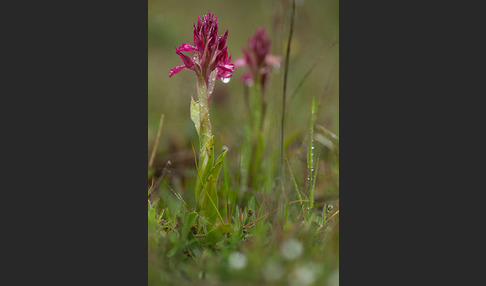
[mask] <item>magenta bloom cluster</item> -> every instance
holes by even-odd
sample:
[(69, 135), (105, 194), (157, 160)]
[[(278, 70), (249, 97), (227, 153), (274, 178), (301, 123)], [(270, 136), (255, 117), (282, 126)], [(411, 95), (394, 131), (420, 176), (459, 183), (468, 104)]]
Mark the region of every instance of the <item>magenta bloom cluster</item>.
[[(198, 16), (197, 27), (194, 23), (194, 46), (186, 43), (182, 44), (178, 49), (176, 46), (176, 52), (180, 57), (184, 65), (178, 66), (170, 70), (169, 78), (183, 69), (187, 68), (195, 71), (197, 76), (204, 78), (207, 85), (211, 73), (217, 68), (217, 78), (230, 78), (234, 72), (234, 65), (231, 61), (231, 57), (227, 51), (226, 41), (228, 36), (228, 29), (224, 35), (218, 37), (218, 18), (209, 12), (202, 19)], [(190, 52), (195, 51), (191, 57), (181, 52)]]
[(262, 86), (264, 86), (273, 67), (279, 65), (281, 61), (280, 57), (274, 56), (270, 54), (271, 41), (268, 36), (264, 28), (260, 26), (256, 31), (254, 35), (248, 40), (248, 49), (242, 49), (243, 55), (244, 57), (235, 61), (235, 66), (238, 67), (247, 65), (248, 73), (243, 75), (242, 79), (246, 84), (250, 84), (255, 81), (260, 77)]

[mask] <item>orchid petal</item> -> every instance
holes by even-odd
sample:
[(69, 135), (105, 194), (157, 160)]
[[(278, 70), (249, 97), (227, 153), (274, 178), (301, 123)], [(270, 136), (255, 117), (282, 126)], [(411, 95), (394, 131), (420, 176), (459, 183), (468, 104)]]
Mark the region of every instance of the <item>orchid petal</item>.
[(176, 49), (179, 51), (190, 51), (197, 50), (197, 47), (191, 45), (186, 43), (182, 44), (179, 48)]
[(234, 61), (234, 67), (237, 68), (241, 67), (246, 65), (246, 63), (245, 59), (241, 58)]
[(273, 67), (274, 66), (280, 66), (281, 61), (281, 57), (277, 56), (275, 56), (268, 54), (265, 59), (265, 63), (269, 66)]
[(171, 77), (175, 74), (179, 73), (182, 69), (186, 67), (187, 66), (183, 65), (181, 66), (177, 66), (170, 70), (169, 78), (170, 77)]
[(244, 74), (241, 78), (241, 79), (243, 82), (244, 83), (248, 85), (251, 85), (253, 81), (252, 77), (250, 73), (248, 73)]
[(219, 51), (215, 59), (215, 64), (217, 65), (221, 63), (227, 63), (225, 62), (227, 55), (227, 47), (223, 47), (225, 48), (221, 51)]
[(233, 74), (234, 73), (228, 72), (218, 68), (217, 71), (217, 78), (231, 78)]
[(221, 50), (225, 47), (227, 38), (228, 36), (228, 31), (227, 29), (224, 35), (220, 37), (219, 42), (218, 49)]
[(190, 57), (184, 54), (179, 51), (176, 51), (176, 52), (180, 57), (182, 61), (185, 65), (186, 67), (190, 69), (194, 69), (194, 64)]
[(232, 73), (234, 72), (234, 64), (226, 64), (224, 65), (219, 65), (216, 67)]
[(250, 52), (248, 52), (244, 49), (242, 50), (244, 58), (247, 64), (251, 66), (253, 63), (253, 62), (249, 53)]

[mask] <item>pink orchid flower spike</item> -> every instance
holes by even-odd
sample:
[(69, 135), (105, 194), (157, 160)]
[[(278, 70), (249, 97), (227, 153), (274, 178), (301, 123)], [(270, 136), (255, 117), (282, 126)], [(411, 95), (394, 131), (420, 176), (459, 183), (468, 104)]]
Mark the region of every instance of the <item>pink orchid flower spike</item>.
[(242, 49), (243, 54), (243, 58), (239, 59), (234, 62), (234, 66), (237, 67), (247, 66), (248, 72), (242, 76), (242, 80), (245, 84), (250, 85), (254, 82), (260, 82), (264, 90), (268, 78), (273, 68), (279, 66), (282, 58), (270, 54), (271, 41), (268, 36), (264, 28), (260, 26), (256, 31), (254, 35), (248, 40), (248, 49)]
[[(228, 29), (224, 35), (218, 37), (218, 18), (209, 12), (201, 19), (198, 15), (198, 23), (194, 25), (194, 45), (184, 43), (179, 48), (175, 48), (176, 52), (182, 60), (183, 65), (175, 67), (170, 70), (169, 78), (178, 73), (183, 69), (187, 68), (195, 71), (197, 76), (204, 79), (205, 83), (208, 84), (211, 73), (217, 69), (217, 78), (230, 78), (234, 72), (234, 65), (231, 61), (231, 56), (228, 55), (226, 43), (228, 35)], [(195, 51), (191, 57), (181, 52), (191, 52)]]

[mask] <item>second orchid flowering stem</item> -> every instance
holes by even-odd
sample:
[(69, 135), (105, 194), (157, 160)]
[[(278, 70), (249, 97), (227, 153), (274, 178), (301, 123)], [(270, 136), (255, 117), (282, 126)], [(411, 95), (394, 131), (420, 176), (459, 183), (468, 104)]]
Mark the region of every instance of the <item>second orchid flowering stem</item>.
[(264, 105), (264, 95), (260, 86), (257, 84), (251, 89), (253, 89), (251, 101), (252, 105), (251, 132), (250, 136), (251, 152), (251, 156), (249, 176), (249, 186), (253, 188), (257, 188), (256, 184), (259, 180), (260, 174), (261, 161), (263, 153), (264, 144), (263, 140), (264, 138), (263, 134), (264, 122), (265, 122), (264, 113), (265, 106)]
[(248, 49), (243, 49), (243, 58), (235, 61), (235, 66), (247, 66), (248, 72), (241, 78), (246, 85), (251, 86), (252, 91), (248, 97), (250, 113), (249, 127), (246, 135), (247, 143), (251, 146), (245, 149), (247, 164), (245, 164), (246, 168), (243, 178), (243, 183), (252, 189), (256, 189), (261, 181), (262, 159), (265, 146), (264, 139), (268, 139), (268, 136), (264, 136), (265, 132), (265, 125), (266, 103), (265, 92), (271, 72), (274, 67), (278, 67), (281, 61), (280, 57), (270, 54), (271, 41), (263, 27), (259, 27), (248, 41)]

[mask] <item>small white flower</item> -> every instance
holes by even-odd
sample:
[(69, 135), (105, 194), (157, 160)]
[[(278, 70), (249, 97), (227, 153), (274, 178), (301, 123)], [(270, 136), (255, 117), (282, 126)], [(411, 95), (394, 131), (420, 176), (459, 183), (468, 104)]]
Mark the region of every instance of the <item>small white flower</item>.
[(303, 250), (303, 246), (301, 242), (297, 240), (292, 238), (292, 239), (287, 240), (282, 244), (281, 251), (282, 255), (288, 260), (292, 260), (297, 258), (302, 254)]
[(332, 272), (327, 280), (328, 284), (328, 285), (333, 286), (339, 286), (339, 269), (337, 269)]
[(247, 257), (243, 254), (239, 252), (234, 252), (230, 254), (229, 259), (229, 263), (230, 267), (237, 270), (241, 269), (245, 267), (247, 263)]
[(300, 286), (304, 286), (312, 284), (315, 280), (315, 276), (314, 272), (311, 268), (307, 267), (299, 267), (292, 272), (289, 278), (289, 281), (291, 285)]

